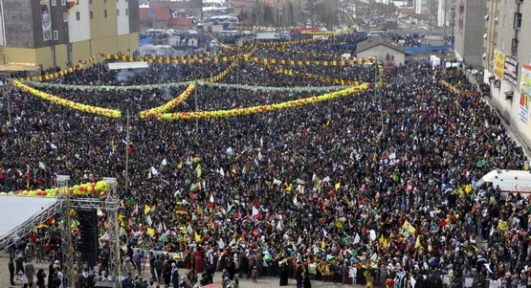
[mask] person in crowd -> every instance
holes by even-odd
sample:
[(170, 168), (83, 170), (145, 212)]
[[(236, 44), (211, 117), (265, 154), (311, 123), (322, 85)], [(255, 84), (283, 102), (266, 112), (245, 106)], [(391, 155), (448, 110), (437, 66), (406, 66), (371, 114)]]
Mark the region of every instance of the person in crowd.
[[(395, 287), (407, 287), (414, 280), (427, 286), (441, 284), (434, 280), (442, 273), (448, 273), (447, 281), (461, 282), (465, 278), (474, 278), (477, 284), (488, 276), (504, 285), (519, 283), (526, 266), (531, 264), (531, 253), (528, 248), (531, 199), (526, 195), (506, 192), (493, 187), (474, 188), (474, 184), (487, 172), (497, 169), (530, 170), (524, 149), (505, 128), (495, 111), (482, 98), (475, 85), (463, 77), (450, 74), (443, 65), (434, 67), (428, 61), (416, 60), (382, 71), (368, 59), (362, 64), (336, 63), (339, 55), (349, 52), (359, 39), (347, 33), (331, 41), (272, 47), (257, 46), (246, 60), (231, 66), (229, 62), (206, 61), (196, 65), (155, 63), (143, 72), (100, 71), (98, 65), (81, 69), (45, 83), (27, 83), (49, 94), (90, 105), (118, 109), (131, 116), (113, 119), (80, 112), (44, 101), (24, 91), (12, 90), (2, 101), (10, 100), (11, 110), (1, 110), (2, 192), (52, 188), (58, 175), (69, 174), (73, 183), (93, 182), (104, 177), (117, 177), (119, 188), (122, 243), (130, 243), (127, 252), (141, 276), (143, 251), (157, 250), (182, 256), (182, 265), (201, 273), (211, 265), (208, 246), (215, 252), (214, 263), (229, 281), (237, 272), (248, 273), (250, 266), (280, 276), (280, 285), (285, 286), (298, 273), (292, 264), (299, 262), (315, 268), (315, 279), (349, 281), (345, 274), (355, 269), (356, 284), (372, 286), (377, 279), (394, 279)], [(214, 76), (229, 68), (225, 76), (197, 85), (195, 93), (169, 112), (211, 111), (295, 101), (344, 88), (335, 85), (354, 86), (354, 81), (372, 84), (369, 89), (326, 102), (267, 113), (177, 122), (138, 117), (138, 112), (162, 105), (181, 94), (189, 83), (176, 87), (177, 81), (193, 81)], [(59, 223), (48, 222), (46, 228), (37, 228), (36, 237), (43, 241), (52, 261), (59, 257), (60, 238)], [(165, 282), (175, 286), (173, 271), (162, 266)], [(98, 81), (107, 86), (103, 88), (93, 85)], [(285, 59), (277, 62), (262, 59)], [(17, 251), (25, 251), (24, 244)]]

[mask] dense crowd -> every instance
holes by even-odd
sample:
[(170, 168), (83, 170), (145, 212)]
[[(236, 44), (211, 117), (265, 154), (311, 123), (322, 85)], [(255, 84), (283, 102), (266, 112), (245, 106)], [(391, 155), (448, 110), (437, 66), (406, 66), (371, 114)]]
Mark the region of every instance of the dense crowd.
[[(446, 284), (459, 286), (465, 277), (479, 287), (487, 277), (497, 280), (502, 288), (528, 284), (528, 266), (531, 259), (528, 228), (529, 199), (515, 194), (504, 198), (493, 186), (484, 191), (471, 191), (468, 186), (492, 169), (530, 169), (523, 151), (509, 136), (491, 108), (482, 102), (479, 93), (456, 95), (440, 84), (445, 79), (464, 90), (475, 88), (463, 78), (451, 82), (442, 68), (415, 62), (400, 66), (387, 79), (384, 89), (373, 89), (336, 100), (278, 112), (241, 117), (174, 122), (138, 118), (138, 111), (162, 104), (185, 89), (130, 90), (109, 92), (38, 88), (55, 95), (89, 104), (131, 112), (129, 127), (126, 119), (109, 119), (69, 110), (16, 91), (10, 92), (13, 122), (9, 123), (6, 109), (2, 111), (1, 150), (3, 161), (0, 182), (3, 191), (52, 187), (55, 175), (66, 174), (72, 177), (71, 184), (115, 176), (120, 184), (123, 257), (122, 268), (135, 275), (145, 258), (149, 259), (153, 279), (170, 286), (173, 263), (193, 270), (185, 278), (190, 281), (209, 282), (214, 271), (223, 271), (225, 280), (266, 275), (280, 276), (282, 285), (292, 276), (302, 283), (310, 275), (316, 279), (385, 284), (377, 277), (393, 279), (384, 285), (400, 287), (437, 284), (440, 274)], [(213, 110), (268, 104), (308, 97), (310, 92), (299, 93), (295, 88), (331, 85), (302, 76), (282, 74), (266, 65), (242, 61), (240, 65), (219, 82), (294, 88), (283, 92), (202, 87), (175, 111)], [(157, 83), (157, 71), (165, 70), (168, 76), (164, 82), (197, 80), (196, 75), (214, 75), (229, 64), (171, 65), (156, 64), (139, 76), (127, 78), (128, 84)], [(375, 66), (367, 65), (346, 68), (302, 66), (288, 68), (318, 75), (374, 82)], [(96, 66), (78, 71), (52, 83), (91, 84), (121, 85), (117, 74)], [(297, 49), (308, 52), (306, 58), (320, 59), (312, 51), (324, 52), (332, 40), (317, 45), (298, 45)], [(256, 57), (294, 59), (295, 55), (261, 48), (254, 53)], [(108, 267), (108, 247), (102, 239), (99, 275)], [(127, 191), (124, 177), (126, 152), (129, 160)], [(79, 276), (91, 269), (79, 263)], [(40, 236), (45, 240), (55, 234), (47, 230)], [(131, 142), (125, 141), (128, 128)], [(498, 230), (500, 222), (508, 224)], [(25, 173), (32, 170), (30, 180)]]

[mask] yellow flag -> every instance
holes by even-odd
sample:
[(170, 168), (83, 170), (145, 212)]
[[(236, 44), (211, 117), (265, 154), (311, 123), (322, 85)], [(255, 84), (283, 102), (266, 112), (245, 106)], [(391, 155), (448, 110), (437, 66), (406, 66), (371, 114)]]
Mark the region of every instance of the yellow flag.
[(178, 164), (177, 168), (179, 169), (182, 169), (183, 167), (183, 162), (182, 161)]
[(326, 243), (323, 239), (321, 242), (321, 248), (324, 249), (326, 248)]
[(151, 207), (146, 204), (145, 205), (144, 214), (146, 215), (150, 213), (151, 209)]
[(403, 225), (402, 228), (411, 234), (415, 234), (416, 230), (410, 223), (406, 220)]
[(470, 194), (473, 190), (471, 186), (472, 185), (466, 185), (465, 190), (467, 194)]
[(421, 247), (420, 237), (421, 239), (420, 234), (416, 239), (415, 248), (417, 248)]
[(200, 178), (202, 174), (202, 171), (201, 166), (199, 163), (196, 167), (195, 171), (198, 178)]
[(202, 240), (200, 235), (199, 234), (195, 234), (195, 241), (197, 242), (201, 242), (201, 240)]
[(146, 231), (146, 234), (149, 236), (153, 236), (155, 234), (155, 230), (152, 228), (148, 227)]
[(498, 230), (504, 231), (508, 230), (508, 222), (506, 221), (499, 221), (498, 224)]
[(339, 182), (335, 184), (335, 190), (339, 190), (341, 186), (341, 185)]

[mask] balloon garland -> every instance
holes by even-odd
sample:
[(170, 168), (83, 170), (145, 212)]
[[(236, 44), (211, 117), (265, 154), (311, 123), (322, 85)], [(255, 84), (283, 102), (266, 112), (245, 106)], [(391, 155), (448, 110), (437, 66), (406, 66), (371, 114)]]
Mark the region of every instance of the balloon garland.
[(153, 108), (143, 111), (140, 112), (140, 117), (143, 118), (151, 118), (175, 108), (176, 107), (186, 100), (192, 93), (195, 89), (195, 85), (194, 84), (190, 84), (186, 90), (175, 98), (161, 106)]
[(102, 181), (87, 183), (79, 185), (75, 185), (71, 187), (67, 188), (62, 191), (60, 188), (56, 188), (31, 190), (22, 190), (6, 192), (0, 192), (0, 196), (18, 196), (39, 197), (43, 197), (54, 198), (64, 194), (81, 197), (93, 196), (97, 197), (102, 196), (106, 196), (108, 190), (107, 183), (102, 180)]
[(44, 100), (72, 109), (88, 113), (99, 115), (110, 118), (121, 118), (121, 111), (117, 110), (110, 109), (92, 106), (75, 102), (70, 100), (65, 99), (45, 93), (23, 84), (16, 80), (12, 82), (14, 86), (32, 95)]
[(298, 87), (283, 87), (261, 86), (257, 86), (238, 84), (217, 83), (213, 82), (193, 81), (185, 81), (187, 82), (170, 83), (126, 86), (102, 86), (80, 85), (57, 84), (53, 83), (30, 82), (24, 83), (30, 86), (45, 88), (51, 88), (86, 92), (87, 91), (104, 91), (108, 92), (115, 91), (119, 91), (138, 90), (142, 91), (167, 88), (173, 89), (188, 86), (194, 82), (198, 86), (205, 86), (209, 87), (229, 89), (248, 90), (258, 92), (258, 91), (275, 92), (309, 92), (314, 91), (323, 92), (327, 92), (349, 88), (351, 86), (337, 86), (315, 87), (300, 86)]
[(329, 101), (350, 95), (354, 93), (364, 91), (370, 87), (370, 83), (364, 83), (358, 86), (339, 91), (325, 94), (320, 96), (316, 96), (308, 98), (289, 101), (275, 104), (233, 109), (229, 110), (206, 111), (190, 112), (168, 113), (162, 114), (157, 117), (160, 120), (168, 121), (201, 119), (230, 117), (262, 113), (266, 113), (303, 106), (314, 104), (320, 102)]

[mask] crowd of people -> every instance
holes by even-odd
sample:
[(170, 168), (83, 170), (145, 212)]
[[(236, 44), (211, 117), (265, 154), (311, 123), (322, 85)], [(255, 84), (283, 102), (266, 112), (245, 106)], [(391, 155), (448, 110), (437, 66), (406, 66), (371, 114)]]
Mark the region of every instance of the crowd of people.
[[(531, 250), (529, 244), (529, 199), (520, 195), (503, 196), (494, 186), (478, 192), (469, 186), (492, 169), (529, 170), (529, 163), (521, 148), (511, 139), (493, 110), (482, 101), (480, 93), (457, 95), (440, 83), (444, 79), (464, 90), (476, 89), (465, 78), (449, 79), (443, 68), (416, 61), (399, 66), (386, 79), (385, 85), (335, 100), (277, 112), (236, 117), (175, 122), (139, 118), (138, 111), (161, 105), (186, 88), (118, 91), (85, 91), (52, 87), (38, 89), (63, 98), (129, 112), (130, 118), (108, 119), (67, 109), (14, 90), (6, 97), (11, 97), (11, 123), (6, 110), (2, 110), (1, 143), (2, 163), (0, 185), (2, 192), (52, 187), (57, 174), (71, 175), (71, 183), (82, 183), (115, 176), (120, 184), (122, 234), (124, 275), (141, 277), (143, 261), (148, 258), (152, 281), (170, 286), (175, 266), (192, 269), (183, 279), (208, 284), (216, 270), (223, 274), (224, 283), (246, 278), (255, 280), (264, 275), (279, 277), (281, 286), (294, 277), (301, 288), (311, 284), (311, 279), (402, 287), (422, 287), (435, 284), (482, 286), (487, 276), (503, 288), (531, 284)], [(331, 85), (303, 75), (287, 75), (269, 67), (276, 65), (306, 73), (376, 83), (374, 64), (343, 67), (294, 66), (241, 61), (220, 83), (286, 87), (283, 92), (203, 86), (174, 111), (214, 110), (269, 104), (307, 97), (316, 93), (297, 91), (296, 87), (317, 87)], [(118, 74), (94, 65), (50, 82), (77, 85), (124, 85), (157, 83), (162, 70), (166, 81), (191, 81), (220, 73), (229, 63), (187, 65), (154, 64), (142, 74), (127, 78), (127, 84), (122, 84)], [(296, 47), (306, 59), (320, 60), (318, 53), (326, 53), (326, 45), (337, 45), (330, 40), (317, 44), (300, 44)], [(299, 55), (259, 46), (253, 57), (294, 59)], [(109, 258), (100, 257), (98, 277), (106, 277)], [(93, 268), (78, 262), (79, 276)], [(54, 239), (54, 230), (46, 229), (41, 239)], [(100, 244), (102, 255), (109, 255), (104, 238)]]

